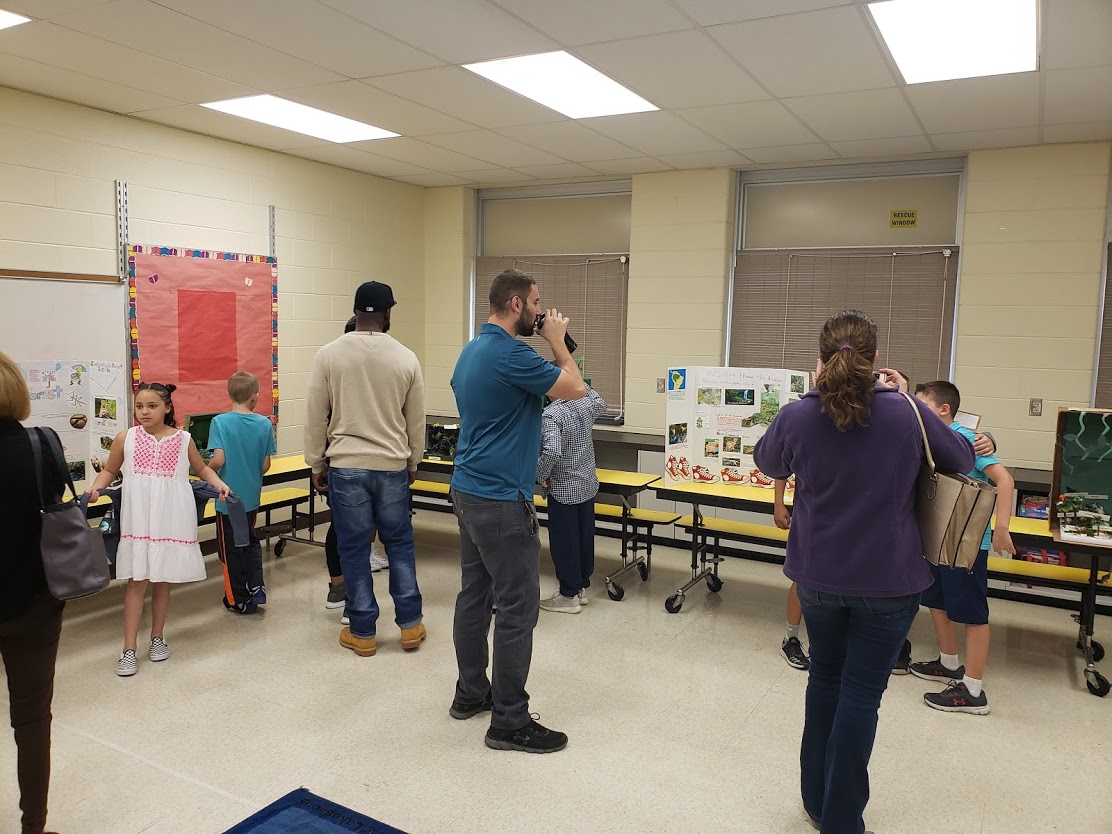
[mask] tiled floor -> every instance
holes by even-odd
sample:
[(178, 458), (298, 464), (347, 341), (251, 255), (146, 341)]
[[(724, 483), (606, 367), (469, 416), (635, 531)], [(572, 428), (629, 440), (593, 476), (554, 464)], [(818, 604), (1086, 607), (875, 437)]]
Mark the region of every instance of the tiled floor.
[[(175, 655), (158, 666), (141, 658), (138, 676), (119, 680), (113, 672), (120, 641), (122, 591), (119, 587), (68, 607), (57, 674), (51, 826), (64, 834), (216, 834), (298, 785), (410, 832), (809, 832), (798, 798), (798, 752), (806, 675), (788, 668), (778, 653), (787, 583), (777, 567), (731, 559), (721, 568), (725, 586), (720, 596), (694, 590), (678, 615), (665, 614), (662, 603), (686, 574), (686, 553), (660, 547), (650, 582), (628, 579), (623, 603), (609, 601), (597, 583), (590, 606), (577, 616), (540, 613), (529, 689), (543, 721), (570, 734), (568, 750), (547, 757), (492, 751), (483, 746), (484, 718), (459, 723), (447, 716), (455, 675), (450, 618), (459, 578), (452, 517), (422, 512), (417, 518), (419, 569), (430, 639), (415, 655), (402, 653), (386, 599), (378, 656), (361, 660), (338, 646), (338, 612), (324, 610), (325, 576), (322, 551), (292, 544), (281, 561), (267, 563), (270, 606), (263, 617), (238, 618), (223, 611), (215, 565), (208, 581), (174, 591), (167, 637)], [(1112, 702), (1086, 692), (1067, 612), (994, 600), (994, 643), (987, 684), (994, 713), (986, 717), (940, 714), (922, 706), (923, 681), (894, 678), (882, 707), (866, 821), (877, 833), (1112, 831)], [(17, 819), (13, 740), (4, 732), (0, 741), (0, 831), (12, 831)], [(921, 614), (912, 634), (918, 658), (933, 653), (929, 618)], [(616, 542), (599, 538), (601, 575), (615, 567)], [(1111, 621), (1101, 617), (1097, 632), (1112, 644)], [(545, 553), (543, 591), (552, 591), (551, 568)]]

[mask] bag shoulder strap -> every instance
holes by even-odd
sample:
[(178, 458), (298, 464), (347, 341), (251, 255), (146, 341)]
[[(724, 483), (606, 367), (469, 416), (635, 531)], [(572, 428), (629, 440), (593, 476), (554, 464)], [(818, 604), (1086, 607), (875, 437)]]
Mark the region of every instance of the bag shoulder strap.
[(918, 407), (915, 402), (909, 394), (902, 392), (900, 393), (908, 402), (915, 414), (921, 433), (927, 462), (933, 477), (937, 471), (922, 416)]
[[(65, 461), (64, 454), (60, 441), (56, 433), (49, 429), (36, 428), (32, 430), (38, 438), (45, 438), (45, 444), (49, 450), (51, 462), (62, 476), (63, 482), (62, 498), (64, 499), (64, 487), (68, 486), (72, 495), (76, 498), (77, 492), (68, 467)], [(42, 457), (40, 452), (38, 463), (40, 472), (46, 472), (41, 466)], [(42, 488), (42, 477), (40, 473), (40, 497)], [(35, 446), (35, 438), (31, 441)]]
[(45, 505), (43, 482), (43, 459), (41, 441), (37, 428), (25, 428), (30, 443), (32, 448), (37, 489), (37, 493), (40, 506), (40, 510), (45, 510)]

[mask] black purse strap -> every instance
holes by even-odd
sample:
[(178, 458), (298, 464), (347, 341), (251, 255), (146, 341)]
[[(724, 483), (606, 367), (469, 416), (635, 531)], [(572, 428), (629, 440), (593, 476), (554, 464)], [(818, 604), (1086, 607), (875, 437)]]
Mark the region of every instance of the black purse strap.
[(51, 461), (64, 478), (64, 485), (68, 485), (73, 496), (77, 497), (77, 492), (68, 467), (65, 462), (64, 454), (56, 434), (52, 431), (35, 427), (26, 429), (30, 440), (35, 461), (36, 479), (41, 509), (45, 509), (47, 501), (44, 495), (44, 457), (42, 447), (44, 438), (50, 454)]

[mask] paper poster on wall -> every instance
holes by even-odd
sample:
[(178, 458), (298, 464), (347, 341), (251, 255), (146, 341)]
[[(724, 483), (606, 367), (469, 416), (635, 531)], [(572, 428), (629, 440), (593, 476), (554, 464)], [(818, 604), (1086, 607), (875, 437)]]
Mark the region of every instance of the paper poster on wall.
[(781, 408), (789, 402), (799, 399), (810, 387), (810, 376), (807, 372), (778, 369), (692, 367), (668, 369), (667, 414), (667, 447), (665, 451), (665, 478), (671, 482), (719, 483), (745, 485), (772, 486), (772, 482), (758, 471), (753, 461), (754, 447)]
[[(118, 418), (127, 416), (126, 383), (125, 369), (122, 363), (80, 359), (25, 360), (19, 364), (30, 393), (31, 415), (24, 425), (50, 427), (59, 435), (71, 477), (77, 482), (91, 481), (97, 468), (95, 453), (100, 443), (98, 435), (110, 434), (108, 442), (125, 426)], [(110, 415), (111, 419), (100, 415)]]
[(131, 384), (136, 386), (143, 381), (177, 385), (173, 403), (179, 418), (228, 410), (227, 380), (236, 371), (250, 371), (260, 380), (260, 397), (255, 411), (276, 421), (278, 410), (277, 346), (277, 265), (274, 257), (191, 249), (133, 245), (129, 247), (130, 323), (132, 346)]

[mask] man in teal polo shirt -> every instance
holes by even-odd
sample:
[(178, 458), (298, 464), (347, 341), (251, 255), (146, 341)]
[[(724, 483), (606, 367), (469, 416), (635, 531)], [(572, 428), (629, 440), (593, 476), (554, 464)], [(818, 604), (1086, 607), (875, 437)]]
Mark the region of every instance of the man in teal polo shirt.
[[(537, 458), (539, 453), (542, 395), (571, 401), (587, 395), (579, 369), (564, 343), (568, 320), (554, 310), (542, 311), (534, 278), (512, 268), (496, 277), (489, 292), (490, 318), (459, 356), (451, 382), (460, 416), (460, 435), (451, 486), (453, 505), (460, 527), (462, 586), (455, 608), (454, 637), (459, 676), (450, 715), (462, 720), (492, 709), (491, 725), (484, 740), (490, 748), (542, 753), (564, 749), (567, 735), (545, 728), (530, 717), (529, 698), (525, 688), (531, 660), (533, 630), (539, 615), (539, 528), (533, 501)], [(556, 361), (549, 363), (517, 337), (532, 336), (536, 317), (544, 311), (547, 319), (539, 332), (551, 346)], [(492, 670), (488, 679), (488, 635), (493, 606), (497, 607)]]

